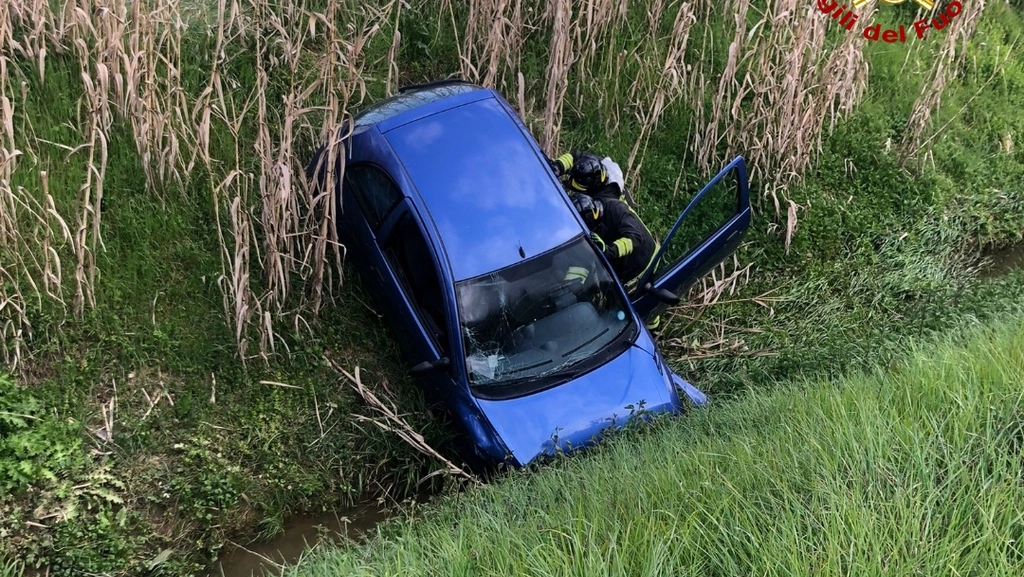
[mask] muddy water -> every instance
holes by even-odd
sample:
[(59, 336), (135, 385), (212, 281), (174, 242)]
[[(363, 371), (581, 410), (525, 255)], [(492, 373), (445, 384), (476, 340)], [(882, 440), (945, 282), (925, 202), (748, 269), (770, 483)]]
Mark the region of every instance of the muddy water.
[(981, 278), (995, 278), (1006, 274), (1015, 269), (1024, 268), (1024, 244), (1017, 244), (990, 252), (984, 255), (984, 263), (980, 272)]
[(226, 545), (218, 562), (208, 570), (205, 577), (259, 577), (280, 575), (280, 566), (296, 562), (305, 550), (317, 543), (337, 543), (344, 538), (359, 539), (395, 511), (376, 504), (368, 504), (346, 510), (314, 517), (299, 518), (286, 523), (282, 534), (268, 542), (245, 545)]

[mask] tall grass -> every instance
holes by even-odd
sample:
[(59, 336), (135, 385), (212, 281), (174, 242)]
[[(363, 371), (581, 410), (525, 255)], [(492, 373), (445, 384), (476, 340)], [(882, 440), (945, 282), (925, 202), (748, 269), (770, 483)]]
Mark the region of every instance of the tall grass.
[(528, 476), (514, 476), (492, 486), (445, 498), (429, 511), (386, 524), (372, 542), (345, 550), (314, 552), (288, 575), (478, 574), (529, 575), (945, 575), (954, 574), (1019, 575), (1024, 568), (1020, 539), (1024, 535), (1021, 449), (1024, 397), (1018, 385), (1024, 370), (1024, 326), (1017, 316), (994, 327), (975, 326), (965, 338), (947, 338), (938, 345), (916, 343), (893, 369), (853, 375), (836, 382), (807, 382), (783, 387), (769, 395), (750, 396), (736, 403), (622, 435), (586, 458), (575, 458)]

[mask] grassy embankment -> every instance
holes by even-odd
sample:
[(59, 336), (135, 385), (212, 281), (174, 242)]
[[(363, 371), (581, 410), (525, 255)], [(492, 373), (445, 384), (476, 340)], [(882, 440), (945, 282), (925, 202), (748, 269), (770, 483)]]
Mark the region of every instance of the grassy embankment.
[(803, 381), (747, 394), (735, 402), (618, 436), (600, 450), (544, 471), (439, 500), (413, 520), (393, 519), (384, 523), (374, 541), (346, 550), (316, 550), (285, 575), (587, 575), (1019, 575), (1024, 569), (1024, 483), (1024, 396), (1019, 385), (1024, 369), (1024, 318), (1019, 313), (1001, 322), (977, 326), (936, 343), (910, 343), (898, 363), (834, 380)]
[[(159, 558), (158, 572), (181, 574), (207, 562), (230, 535), (275, 534), (287, 513), (318, 510), (372, 492), (403, 496), (433, 464), (371, 425), (357, 425), (349, 414), (367, 410), (320, 360), (323, 348), (376, 383), (387, 379), (412, 424), (441, 441), (403, 372), (390, 337), (354, 276), (317, 278), (318, 263), (331, 262), (329, 237), (318, 233), (314, 204), (297, 181), (284, 187), (276, 160), (297, 175), (313, 143), (360, 100), (360, 81), (371, 99), (392, 91), (397, 80), (420, 81), (456, 72), (499, 86), (550, 148), (588, 146), (621, 160), (644, 218), (662, 232), (696, 189), (734, 153), (751, 159), (759, 211), (738, 260), (751, 279), (734, 283), (737, 294), (694, 291), (693, 302), (718, 305), (679, 309), (660, 339), (676, 367), (719, 398), (805, 373), (837, 373), (901, 350), (908, 335), (951, 328), (966, 316), (997, 315), (1021, 299), (1020, 276), (981, 282), (971, 266), (982, 249), (1020, 242), (1024, 223), (1024, 152), (1012, 143), (1024, 133), (1024, 63), (1006, 58), (1024, 26), (1009, 5), (991, 5), (945, 84), (940, 105), (920, 142), (942, 128), (906, 170), (897, 155), (929, 71), (946, 46), (944, 31), (908, 45), (857, 44), (810, 13), (806, 45), (787, 36), (791, 21), (766, 22), (739, 47), (740, 62), (730, 69), (727, 46), (762, 18), (763, 2), (749, 7), (743, 30), (735, 30), (734, 6), (691, 6), (693, 19), (670, 1), (658, 12), (633, 2), (627, 18), (614, 18), (604, 2), (590, 19), (548, 20), (538, 3), (533, 12), (473, 1), (474, 12), (428, 2), (384, 5), (378, 13), (335, 1), (296, 5), (245, 4), (237, 21), (230, 10), (183, 14), (188, 28), (167, 24), (174, 3), (157, 2), (149, 19), (119, 32), (105, 12), (67, 16), (70, 28), (49, 32), (53, 17), (10, 21), (19, 49), (3, 44), (4, 152), (22, 151), (16, 165), (4, 160), (3, 297), (5, 361), (19, 361), (0, 398), (0, 554), (50, 566), (55, 574), (138, 572)], [(825, 110), (827, 101), (851, 106), (815, 155), (814, 138), (822, 125), (780, 110)], [(310, 38), (308, 14), (332, 9), (345, 25)], [(135, 95), (94, 80), (117, 64)], [(878, 18), (887, 23), (912, 19), (910, 7), (880, 6)], [(824, 79), (818, 72), (837, 61), (866, 72), (867, 84), (837, 67)], [(790, 183), (778, 175), (808, 168), (805, 180)], [(315, 315), (317, 288), (334, 292)], [(46, 10), (41, 3), (14, 2), (15, 10)], [(794, 84), (784, 84), (778, 68), (795, 69)], [(740, 114), (714, 106), (740, 98)], [(774, 289), (764, 307), (749, 299)], [(25, 22), (50, 22), (31, 35)], [(787, 253), (786, 225), (796, 225)], [(310, 89), (307, 99), (281, 103)]]

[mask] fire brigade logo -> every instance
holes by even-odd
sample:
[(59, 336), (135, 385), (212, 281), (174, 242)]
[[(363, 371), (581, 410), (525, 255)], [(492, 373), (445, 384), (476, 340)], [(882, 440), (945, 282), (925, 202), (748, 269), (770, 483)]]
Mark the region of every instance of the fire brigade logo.
[[(848, 31), (852, 31), (860, 15), (854, 11), (866, 5), (869, 0), (852, 0), (850, 9), (846, 4), (840, 5), (839, 0), (816, 0), (818, 9)], [(956, 16), (962, 12), (963, 6), (959, 0), (953, 0), (947, 4), (942, 12), (937, 14), (935, 18), (923, 18), (913, 23), (913, 30), (918, 39), (923, 39), (928, 29), (942, 30), (948, 26)], [(908, 37), (906, 27), (902, 25), (895, 29), (882, 30), (881, 24), (875, 24), (865, 28), (862, 34), (868, 41), (882, 41), (887, 43), (906, 42)], [(935, 3), (930, 0), (911, 0), (928, 11), (934, 10)], [(898, 5), (907, 0), (879, 0), (885, 4)]]

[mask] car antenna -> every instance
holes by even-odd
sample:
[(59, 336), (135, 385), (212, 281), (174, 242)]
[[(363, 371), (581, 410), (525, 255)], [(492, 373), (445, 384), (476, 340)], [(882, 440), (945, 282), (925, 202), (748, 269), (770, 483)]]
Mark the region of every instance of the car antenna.
[(521, 242), (519, 242), (519, 244), (518, 251), (521, 257), (521, 258), (525, 258), (526, 256), (525, 250), (523, 248), (521, 244)]

